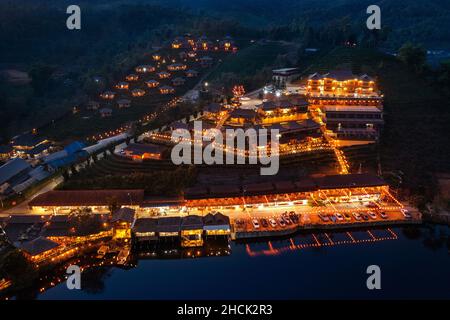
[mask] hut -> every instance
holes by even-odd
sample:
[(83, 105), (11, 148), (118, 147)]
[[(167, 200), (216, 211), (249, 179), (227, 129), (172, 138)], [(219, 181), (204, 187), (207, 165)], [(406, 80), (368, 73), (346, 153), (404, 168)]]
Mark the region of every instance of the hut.
[(128, 99), (119, 99), (117, 102), (119, 108), (127, 108), (131, 107), (131, 101)]
[(169, 86), (163, 86), (161, 87), (160, 88), (160, 93), (163, 94), (172, 94), (176, 91), (175, 90), (173, 87)]
[(181, 77), (177, 77), (177, 78), (172, 79), (172, 84), (175, 86), (180, 86), (184, 85), (185, 81), (185, 79)]
[(141, 97), (145, 95), (146, 94), (145, 90), (137, 88), (138, 89), (133, 89), (132, 92), (131, 91), (133, 97)]
[(167, 69), (170, 71), (175, 71), (186, 70), (187, 66), (186, 64), (178, 63), (174, 63), (169, 65), (168, 64)]
[(218, 212), (214, 214), (210, 213), (203, 217), (204, 229), (206, 236), (229, 236), (231, 232), (230, 221), (229, 217)]
[(126, 81), (133, 82), (134, 82), (139, 80), (139, 76), (136, 74), (130, 74), (126, 76)]
[(116, 93), (111, 91), (106, 91), (102, 93), (101, 92), (100, 97), (103, 99), (107, 100), (111, 100), (115, 98)]
[(152, 218), (139, 218), (135, 220), (135, 221), (132, 227), (132, 231), (133, 239), (137, 244), (144, 242), (150, 241), (154, 241), (158, 239), (157, 233), (158, 229), (158, 219)]
[(136, 67), (135, 70), (138, 73), (146, 73), (153, 72), (155, 71), (155, 67), (151, 65), (140, 65)]
[(135, 210), (127, 207), (123, 207), (113, 212), (111, 222), (113, 226), (113, 239), (128, 242), (129, 239), (131, 239), (131, 227), (135, 221)]
[(181, 227), (181, 218), (176, 216), (172, 217), (162, 217), (158, 219), (158, 227), (157, 225), (158, 235), (160, 240), (170, 239), (172, 240), (176, 239), (178, 240), (180, 235)]
[(197, 77), (199, 73), (198, 72), (198, 71), (190, 69), (191, 70), (187, 70), (186, 73), (185, 71), (186, 77), (190, 78)]
[(92, 101), (92, 100), (88, 102), (86, 108), (88, 110), (99, 110), (97, 109), (101, 106), (100, 105), (98, 101)]
[(211, 67), (213, 63), (213, 59), (212, 58), (208, 56), (204, 56), (199, 59), (201, 67), (206, 68)]
[(146, 82), (147, 87), (152, 88), (154, 88), (158, 86), (159, 84), (159, 82), (157, 80), (151, 79), (147, 81)]
[(40, 263), (45, 260), (50, 259), (55, 255), (56, 255), (61, 248), (60, 244), (49, 239), (45, 237), (39, 237), (33, 240), (20, 243), (16, 245), (23, 253), (26, 258), (30, 261), (36, 263)]
[(166, 79), (170, 77), (171, 75), (171, 74), (165, 71), (162, 71), (157, 74), (160, 79)]
[(123, 90), (128, 90), (129, 88), (129, 83), (124, 81), (121, 82), (117, 83), (119, 84), (116, 84), (115, 88), (116, 86), (116, 89)]
[(112, 115), (112, 109), (108, 108), (103, 108), (99, 110), (100, 116), (103, 118), (111, 117)]
[(165, 149), (164, 147), (152, 144), (131, 143), (123, 150), (123, 154), (128, 157), (134, 160), (153, 159), (159, 160), (162, 156), (162, 154)]
[(191, 215), (184, 217), (182, 217), (181, 222), (181, 245), (184, 247), (195, 247), (203, 245), (203, 221), (201, 216), (195, 215)]

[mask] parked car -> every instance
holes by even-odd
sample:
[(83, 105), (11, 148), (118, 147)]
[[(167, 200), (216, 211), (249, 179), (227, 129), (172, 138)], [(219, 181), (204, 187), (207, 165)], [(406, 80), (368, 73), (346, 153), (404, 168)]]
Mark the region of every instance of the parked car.
[(299, 214), (298, 216), (295, 212), (291, 211), (289, 214), (290, 219), (295, 223), (298, 223), (299, 221)]
[(337, 219), (335, 215), (331, 214), (330, 213), (329, 218), (334, 224), (336, 222), (337, 220)]
[(343, 215), (345, 220), (347, 221), (351, 221), (351, 217), (348, 213), (344, 213)]
[(259, 223), (257, 219), (252, 219), (252, 222), (254, 229), (259, 229), (260, 227)]
[(362, 219), (361, 215), (357, 212), (353, 212), (352, 214), (354, 218), (358, 221), (360, 221)]
[(376, 218), (377, 220), (377, 216), (375, 212), (371, 211), (369, 211), (368, 214), (370, 217), (370, 218), (375, 220)]
[(361, 213), (361, 216), (364, 221), (365, 221), (369, 220), (369, 216), (365, 213)]
[(269, 222), (272, 227), (276, 227), (277, 225), (276, 221), (272, 218), (268, 220), (270, 221)]
[(387, 213), (383, 211), (384, 212), (380, 212), (380, 215), (382, 219), (387, 219), (388, 217)]
[(339, 221), (343, 221), (344, 219), (345, 218), (341, 215), (343, 214), (337, 213), (334, 214), (334, 215), (337, 219)]
[(260, 221), (263, 227), (266, 228), (269, 226), (269, 225), (266, 219), (260, 219)]
[(285, 227), (286, 225), (286, 224), (283, 218), (281, 217), (277, 219), (278, 223), (281, 227)]
[(328, 222), (329, 221), (329, 217), (323, 214), (320, 214), (318, 215), (320, 219), (324, 222)]

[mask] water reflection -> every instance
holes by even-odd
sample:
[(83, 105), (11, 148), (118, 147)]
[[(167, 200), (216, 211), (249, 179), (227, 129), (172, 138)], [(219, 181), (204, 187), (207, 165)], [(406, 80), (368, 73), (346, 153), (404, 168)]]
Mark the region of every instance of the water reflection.
[[(147, 260), (152, 260), (156, 263), (151, 265), (159, 266), (158, 260), (197, 259), (209, 259), (210, 262), (198, 264), (189, 264), (189, 268), (202, 273), (208, 272), (205, 266), (216, 268), (220, 265), (247, 263), (255, 257), (278, 257), (271, 259), (263, 260), (267, 263), (274, 263), (283, 265), (284, 261), (294, 258), (302, 263), (312, 266), (319, 266), (321, 261), (328, 259), (326, 254), (315, 255), (313, 260), (306, 252), (311, 251), (323, 252), (336, 249), (340, 255), (347, 257), (349, 262), (348, 271), (352, 266), (364, 262), (356, 254), (347, 255), (347, 252), (356, 252), (349, 247), (354, 247), (359, 252), (370, 250), (374, 244), (387, 242), (398, 243), (397, 245), (377, 246), (371, 251), (371, 255), (379, 255), (387, 259), (393, 255), (404, 254), (412, 255), (420, 259), (428, 251), (435, 252), (445, 250), (445, 256), (450, 248), (449, 228), (445, 226), (431, 225), (422, 225), (397, 228), (386, 228), (342, 230), (335, 232), (302, 232), (282, 238), (270, 239), (257, 239), (230, 243), (226, 240), (207, 240), (203, 247), (187, 248), (182, 248), (176, 243), (145, 244), (133, 248), (129, 262), (124, 266), (117, 266), (115, 254), (110, 254), (101, 259), (97, 259), (94, 255), (72, 260), (43, 274), (34, 287), (23, 290), (12, 298), (21, 299), (32, 299), (39, 298), (40, 294), (56, 286), (66, 280), (65, 270), (69, 264), (78, 264), (83, 269), (82, 284), (82, 292), (100, 297), (106, 294), (108, 283), (116, 281), (113, 276), (113, 269), (139, 269), (140, 273), (146, 274), (148, 266)], [(157, 267), (167, 277), (172, 277), (177, 267), (177, 261), (173, 261), (174, 270), (170, 271), (163, 267)], [(70, 297), (72, 293), (60, 289), (61, 298)], [(414, 268), (425, 268), (421, 265), (408, 265), (412, 273), (416, 272)], [(228, 260), (218, 260), (214, 257), (233, 256)], [(152, 274), (148, 276), (158, 277), (158, 273)], [(289, 252), (297, 254), (283, 256)], [(260, 260), (251, 263), (258, 265)], [(450, 267), (450, 259), (446, 265)]]

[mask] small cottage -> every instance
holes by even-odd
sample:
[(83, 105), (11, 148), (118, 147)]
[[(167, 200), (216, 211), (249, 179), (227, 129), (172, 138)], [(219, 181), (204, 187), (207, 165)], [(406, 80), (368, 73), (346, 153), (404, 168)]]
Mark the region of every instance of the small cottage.
[(128, 99), (119, 99), (117, 102), (119, 108), (127, 108), (131, 107), (131, 101)]
[(146, 94), (145, 90), (137, 88), (138, 89), (133, 89), (132, 92), (131, 91), (133, 97), (141, 97), (145, 95)]
[(159, 82), (157, 80), (151, 79), (147, 81), (146, 82), (147, 87), (152, 88), (154, 88), (158, 86), (159, 84)]
[(113, 116), (112, 115), (112, 109), (108, 108), (101, 108), (99, 112), (101, 117), (104, 118)]

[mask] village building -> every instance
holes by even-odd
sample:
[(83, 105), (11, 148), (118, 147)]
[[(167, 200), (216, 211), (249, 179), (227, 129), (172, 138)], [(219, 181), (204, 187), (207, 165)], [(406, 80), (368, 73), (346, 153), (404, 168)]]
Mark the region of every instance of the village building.
[(100, 105), (101, 104), (97, 101), (94, 101), (92, 100), (88, 102), (86, 108), (88, 110), (92, 110), (94, 111), (99, 109)]
[(261, 123), (273, 123), (289, 121), (302, 120), (307, 118), (308, 107), (308, 103), (305, 99), (298, 97), (298, 98), (270, 100), (265, 101), (261, 104), (256, 106), (257, 110), (261, 117)]
[(146, 94), (145, 90), (138, 88), (131, 90), (131, 93), (134, 98), (135, 97), (141, 97), (145, 95)]
[(134, 242), (138, 244), (145, 242), (150, 242), (158, 240), (158, 219), (154, 218), (137, 218), (132, 226), (132, 234)]
[(345, 139), (358, 140), (377, 140), (384, 123), (382, 110), (375, 106), (348, 106), (328, 105), (319, 107), (324, 113), (323, 121), (326, 123), (326, 128), (334, 132), (338, 139), (347, 140)]
[(156, 70), (154, 66), (150, 65), (140, 65), (136, 67), (135, 70), (138, 73), (145, 73), (154, 72)]
[(208, 56), (204, 56), (199, 59), (200, 64), (202, 68), (208, 68), (212, 66), (213, 64), (213, 60), (212, 58)]
[(59, 259), (62, 257), (59, 255), (63, 254), (63, 246), (56, 242), (51, 240), (44, 237), (39, 237), (35, 239), (30, 241), (22, 242), (17, 243), (16, 245), (23, 253), (26, 258), (31, 262), (39, 265), (47, 260), (52, 260)]
[(24, 214), (26, 215), (19, 215), (15, 214), (10, 216), (5, 220), (5, 224), (3, 228), (7, 238), (11, 243), (22, 241), (27, 241), (32, 240), (38, 237), (41, 233), (42, 229), (48, 218), (48, 216), (34, 215)]
[(100, 116), (103, 118), (107, 118), (112, 116), (112, 112), (113, 112), (111, 108), (103, 108), (99, 110)]
[(178, 55), (181, 60), (185, 60), (188, 56), (186, 51), (180, 51)]
[(106, 91), (102, 93), (101, 92), (100, 97), (103, 99), (107, 100), (111, 100), (115, 98), (116, 93), (111, 91)]
[(134, 82), (139, 80), (139, 75), (135, 74), (131, 74), (127, 75), (125, 79), (126, 79), (126, 81), (130, 82)]
[(161, 88), (159, 89), (161, 94), (172, 94), (176, 91), (175, 90), (173, 87), (169, 86), (166, 85), (166, 86), (159, 87)]
[(187, 78), (190, 78), (197, 77), (199, 73), (198, 71), (191, 69), (190, 69), (186, 71), (185, 74)]
[(359, 76), (348, 70), (334, 70), (325, 74), (314, 73), (310, 75), (307, 80), (307, 95), (312, 98), (317, 97), (353, 98), (373, 98), (377, 99), (380, 96), (374, 79), (366, 74)]
[(129, 83), (127, 82), (121, 81), (123, 82), (119, 82), (116, 86), (116, 89), (123, 90), (128, 90), (129, 88)]
[(10, 160), (0, 167), (0, 194), (6, 194), (11, 193), (14, 186), (19, 184), (29, 179), (29, 173), (32, 169), (30, 164), (26, 161), (20, 158), (15, 158)]
[(187, 54), (188, 57), (191, 58), (195, 58), (197, 55), (198, 54), (194, 51), (189, 51)]
[(256, 121), (258, 117), (258, 115), (256, 111), (252, 109), (244, 109), (238, 108), (231, 111), (228, 120), (228, 124), (233, 125), (237, 125), (241, 126), (244, 125), (250, 125), (256, 123)]
[(133, 159), (131, 160), (140, 161), (146, 159), (153, 159), (157, 160), (161, 159), (165, 148), (161, 146), (152, 144), (134, 143), (130, 143), (127, 147), (123, 149), (123, 154), (127, 157)]
[[(391, 197), (389, 193), (389, 186), (380, 177), (370, 174), (344, 174), (340, 175), (306, 176), (292, 181), (283, 181), (258, 183), (243, 185), (232, 184), (219, 186), (214, 185), (204, 186), (198, 185), (185, 190), (185, 206), (190, 207), (200, 207), (219, 208), (224, 206), (239, 205), (267, 204), (284, 202), (302, 205), (312, 205), (318, 203), (330, 204), (359, 202), (366, 201), (380, 201), (383, 199)], [(245, 196), (243, 200), (244, 189), (245, 191)]]
[[(93, 213), (89, 215), (89, 219), (90, 225), (88, 226), (79, 225), (77, 214), (63, 215), (52, 215), (45, 223), (42, 229), (41, 235), (53, 241), (60, 243), (74, 244), (75, 242), (80, 243), (111, 237), (111, 228), (108, 217), (108, 214), (101, 214)], [(86, 213), (81, 214), (86, 216)]]
[(155, 88), (159, 86), (159, 82), (157, 80), (151, 79), (145, 82), (147, 86), (147, 87), (151, 88)]
[(113, 239), (125, 242), (131, 241), (131, 228), (136, 218), (135, 210), (131, 208), (127, 207), (123, 207), (113, 212), (111, 221), (113, 228)]
[(180, 63), (174, 63), (169, 65), (168, 64), (167, 69), (170, 71), (177, 71), (186, 70), (187, 66), (186, 64)]
[(185, 45), (184, 39), (182, 37), (178, 37), (174, 39), (171, 44), (171, 48), (174, 49), (180, 49), (184, 47)]
[(117, 104), (119, 108), (127, 108), (131, 107), (131, 100), (127, 99), (119, 99), (118, 101), (117, 99)]
[(68, 213), (72, 210), (89, 209), (93, 212), (105, 213), (110, 211), (110, 206), (114, 204), (120, 207), (125, 206), (135, 209), (139, 207), (142, 203), (144, 198), (144, 190), (140, 189), (115, 189), (113, 190), (103, 189), (101, 190), (54, 190), (39, 195), (32, 199), (28, 204), (31, 210), (35, 213), (57, 213), (61, 214)]
[(299, 77), (301, 71), (297, 68), (281, 68), (283, 69), (278, 69), (272, 70), (272, 81), (276, 88), (286, 88), (286, 86), (294, 80)]
[(47, 153), (51, 149), (52, 143), (47, 139), (38, 135), (33, 132), (29, 132), (15, 137), (10, 141), (10, 145), (14, 148), (14, 155), (24, 157), (29, 157), (36, 158)]
[(158, 61), (161, 60), (162, 56), (160, 54), (156, 53), (154, 53), (153, 55), (152, 53), (152, 58), (154, 61)]
[(203, 220), (201, 216), (195, 215), (189, 215), (185, 217), (182, 217), (181, 222), (181, 245), (184, 247), (195, 247), (203, 245)]
[(231, 233), (231, 226), (229, 217), (218, 212), (216, 213), (209, 213), (203, 217), (203, 222), (204, 226), (203, 227), (206, 237), (217, 237), (224, 236), (228, 237)]
[(210, 42), (206, 36), (203, 36), (199, 38), (196, 44), (197, 49), (200, 50), (206, 51), (211, 50), (214, 46), (211, 41)]
[(181, 77), (177, 77), (177, 78), (172, 79), (172, 84), (175, 86), (181, 86), (185, 84), (185, 79)]
[(157, 74), (160, 79), (165, 79), (170, 78), (171, 74), (165, 71), (162, 71), (158, 73)]
[(159, 240), (179, 241), (181, 229), (181, 217), (175, 216), (173, 217), (164, 217), (158, 218), (158, 225), (157, 227)]
[(13, 155), (13, 150), (14, 150), (12, 146), (10, 145), (0, 145), (0, 161), (2, 161), (9, 160)]

